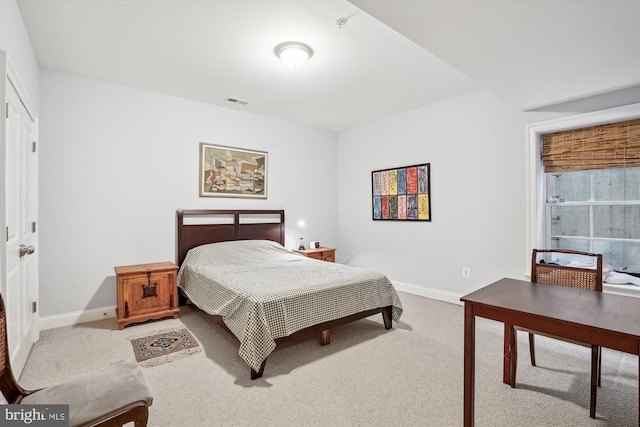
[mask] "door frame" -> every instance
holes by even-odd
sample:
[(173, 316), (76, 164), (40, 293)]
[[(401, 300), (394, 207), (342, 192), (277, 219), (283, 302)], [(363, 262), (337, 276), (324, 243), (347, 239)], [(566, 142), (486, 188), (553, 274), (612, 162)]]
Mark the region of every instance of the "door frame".
[[(6, 133), (7, 129), (6, 122), (6, 103), (8, 91), (7, 84), (11, 85), (19, 97), (27, 113), (34, 123), (35, 128), (36, 140), (38, 135), (38, 115), (36, 109), (19, 77), (16, 69), (5, 51), (0, 50), (0, 98), (2, 101), (2, 105), (0, 117), (0, 164), (5, 164), (6, 160)], [(31, 301), (35, 301), (38, 308), (36, 312), (32, 313), (33, 318), (32, 321), (33, 327), (32, 331), (31, 342), (35, 343), (39, 338), (40, 331), (39, 318), (39, 273), (38, 258), (36, 258), (35, 275), (35, 282), (29, 291), (28, 297)], [(0, 245), (0, 289), (4, 289), (7, 285), (6, 280), (6, 244)], [(0, 200), (6, 201), (6, 177), (2, 176), (0, 179)], [(0, 209), (0, 224), (3, 230), (7, 226), (6, 208)], [(36, 160), (36, 184), (38, 180), (37, 173), (37, 166), (38, 162)], [(37, 243), (39, 232), (35, 237)], [(39, 196), (36, 194), (36, 201)], [(5, 202), (1, 205), (6, 206)]]

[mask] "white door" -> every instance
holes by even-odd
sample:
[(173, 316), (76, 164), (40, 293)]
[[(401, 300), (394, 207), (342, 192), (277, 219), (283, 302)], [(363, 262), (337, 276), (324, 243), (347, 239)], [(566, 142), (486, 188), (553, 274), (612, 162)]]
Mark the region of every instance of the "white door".
[(37, 307), (38, 283), (37, 224), (37, 184), (36, 125), (17, 92), (9, 76), (5, 81), (5, 101), (4, 176), (5, 233), (6, 243), (4, 249), (4, 272), (1, 289), (7, 312), (7, 334), (13, 372), (17, 378), (22, 371), (32, 346), (38, 338)]

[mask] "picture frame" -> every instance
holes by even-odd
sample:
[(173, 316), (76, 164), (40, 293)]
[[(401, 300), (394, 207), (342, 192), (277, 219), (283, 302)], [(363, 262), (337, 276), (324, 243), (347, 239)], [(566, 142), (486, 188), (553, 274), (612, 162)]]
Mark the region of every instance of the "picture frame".
[(372, 220), (406, 221), (431, 221), (431, 215), (430, 162), (422, 164), (372, 171), (371, 175), (372, 185)]
[(221, 197), (267, 199), (268, 161), (268, 153), (263, 151), (245, 149), (236, 147), (217, 145), (201, 142), (199, 149), (199, 197)]

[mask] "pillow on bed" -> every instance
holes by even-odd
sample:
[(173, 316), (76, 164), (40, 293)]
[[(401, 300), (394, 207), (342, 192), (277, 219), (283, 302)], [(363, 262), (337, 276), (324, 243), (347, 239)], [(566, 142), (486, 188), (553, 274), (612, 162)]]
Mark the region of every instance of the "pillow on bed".
[(276, 242), (265, 240), (240, 240), (236, 241), (231, 241), (207, 244), (196, 247), (188, 251), (183, 265), (200, 265), (205, 264), (212, 265), (242, 265), (248, 262), (255, 263), (263, 262), (292, 261), (307, 259), (304, 256), (288, 250), (283, 246)]

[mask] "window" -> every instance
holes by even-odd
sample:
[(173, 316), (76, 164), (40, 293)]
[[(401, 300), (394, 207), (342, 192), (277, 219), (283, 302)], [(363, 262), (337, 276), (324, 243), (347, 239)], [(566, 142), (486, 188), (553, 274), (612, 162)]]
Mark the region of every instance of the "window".
[(604, 263), (621, 272), (640, 273), (640, 166), (630, 168), (617, 168), (564, 172), (551, 172), (545, 174), (547, 200), (545, 204), (545, 247), (554, 249), (563, 248), (603, 254)]
[[(528, 248), (562, 248), (602, 253), (605, 263), (613, 266), (616, 270), (631, 273), (640, 273), (640, 140), (638, 136), (618, 138), (613, 143), (603, 141), (603, 131), (590, 144), (590, 148), (570, 146), (556, 147), (551, 150), (556, 159), (543, 158), (550, 152), (545, 145), (545, 138), (552, 134), (563, 133), (575, 133), (579, 129), (607, 126), (624, 121), (634, 121), (640, 129), (640, 103), (607, 110), (527, 125), (528, 141)], [(585, 136), (580, 136), (575, 141), (585, 143)], [(635, 146), (628, 149), (625, 144), (630, 142)], [(530, 249), (526, 255), (530, 259)]]

